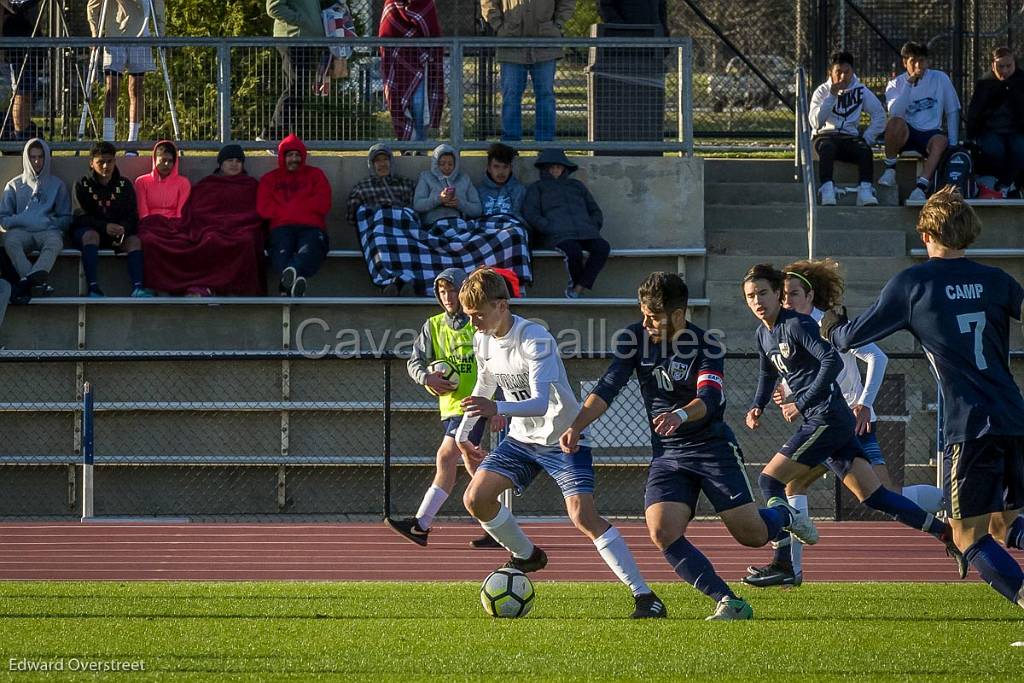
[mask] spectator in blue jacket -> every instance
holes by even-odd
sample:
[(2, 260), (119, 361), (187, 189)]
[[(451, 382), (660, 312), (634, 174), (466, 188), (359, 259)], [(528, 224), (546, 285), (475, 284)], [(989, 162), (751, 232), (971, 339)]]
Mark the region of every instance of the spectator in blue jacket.
[(486, 174), (477, 189), (482, 205), (483, 217), (502, 215), (513, 218), (525, 228), (526, 222), (522, 214), (522, 206), (527, 189), (514, 176), (514, 161), (518, 154), (516, 150), (504, 143), (494, 143), (488, 148)]
[[(523, 213), (533, 230), (535, 241), (540, 247), (559, 250), (564, 256), (570, 279), (565, 291), (566, 298), (576, 299), (583, 295), (584, 291), (592, 288), (610, 253), (610, 244), (600, 236), (604, 214), (583, 182), (571, 177), (578, 168), (561, 150), (544, 149), (534, 163), (540, 172), (540, 179), (528, 187), (523, 204)], [(584, 251), (589, 252), (589, 258), (584, 258)]]

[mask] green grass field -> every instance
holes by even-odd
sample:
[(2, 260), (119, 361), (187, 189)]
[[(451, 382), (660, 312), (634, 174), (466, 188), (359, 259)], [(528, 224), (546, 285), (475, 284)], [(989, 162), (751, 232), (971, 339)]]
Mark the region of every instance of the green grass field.
[(745, 591), (755, 610), (755, 622), (705, 623), (712, 603), (682, 584), (655, 586), (671, 610), (669, 620), (634, 622), (625, 618), (633, 605), (619, 584), (538, 582), (534, 612), (519, 621), (488, 618), (479, 605), (475, 583), (170, 583), (0, 582), (0, 680), (81, 680), (97, 674), (11, 673), (12, 660), (143, 660), (146, 674), (106, 674), (124, 680), (380, 680), (648, 680), (840, 680), (855, 676), (862, 680), (1023, 680), (1024, 648), (1010, 645), (1024, 639), (1024, 613), (981, 584), (815, 584), (788, 591)]

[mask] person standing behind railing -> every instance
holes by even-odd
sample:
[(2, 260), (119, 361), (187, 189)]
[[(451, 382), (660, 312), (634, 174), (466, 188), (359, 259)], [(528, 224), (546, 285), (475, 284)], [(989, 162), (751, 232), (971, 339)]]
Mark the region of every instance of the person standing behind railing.
[[(128, 72), (129, 106), (129, 128), (127, 142), (138, 141), (144, 110), (143, 86), (145, 73), (156, 71), (151, 46), (105, 46), (103, 57), (103, 68), (105, 79), (105, 93), (103, 127), (103, 141), (116, 141), (116, 117), (120, 86), (121, 73)], [(165, 15), (164, 0), (88, 0), (87, 15), (92, 36), (96, 38), (146, 38), (150, 36), (149, 23), (153, 11), (156, 26), (161, 36), (165, 35)]]
[[(404, 48), (387, 46), (381, 48), (381, 69), (384, 91), (397, 140), (426, 141), (429, 129), (436, 129), (439, 125), (444, 102), (443, 48), (414, 47)], [(437, 37), (442, 35), (434, 0), (385, 0), (378, 32), (380, 38), (418, 38)]]
[[(5, 137), (10, 137), (16, 140), (25, 140), (36, 135), (35, 127), (31, 120), (32, 104), (37, 86), (38, 73), (37, 68), (42, 57), (37, 50), (14, 48), (3, 51), (0, 62), (11, 84), (13, 102), (10, 107), (12, 122), (2, 132)], [(28, 38), (32, 36), (39, 10), (39, 3), (35, 0), (0, 0), (0, 36), (7, 38)]]
[[(502, 113), (502, 141), (518, 141), (522, 139), (522, 100), (528, 76), (532, 81), (535, 100), (535, 124), (534, 137), (536, 141), (552, 141), (555, 135), (556, 105), (554, 91), (554, 83), (557, 60), (562, 56), (562, 48), (555, 46), (498, 48), (495, 56), (501, 67)], [(499, 38), (561, 38), (564, 25), (574, 14), (576, 0), (481, 0), (481, 14)]]
[[(306, 136), (313, 131), (301, 130), (299, 124), (301, 117), (303, 98), (312, 94), (319, 78), (317, 74), (324, 47), (276, 47), (281, 57), (284, 83), (275, 107), (271, 122), (258, 136), (258, 140), (279, 140), (290, 134)], [(325, 38), (325, 32), (321, 12), (320, 0), (266, 0), (266, 13), (274, 20), (273, 37), (278, 38)]]

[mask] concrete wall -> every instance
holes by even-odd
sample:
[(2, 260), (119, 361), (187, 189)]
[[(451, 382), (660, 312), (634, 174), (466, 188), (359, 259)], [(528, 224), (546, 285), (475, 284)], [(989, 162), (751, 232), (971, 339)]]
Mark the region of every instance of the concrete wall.
[[(662, 247), (700, 247), (704, 245), (703, 160), (699, 158), (661, 157), (574, 157), (580, 168), (576, 176), (585, 181), (605, 213), (604, 235), (615, 248)], [(333, 249), (358, 249), (357, 235), (345, 216), (345, 206), (351, 187), (368, 174), (366, 158), (331, 155), (314, 155), (309, 162), (325, 172), (332, 185), (332, 210), (328, 218)], [(53, 171), (71, 187), (87, 170), (88, 156), (76, 157), (55, 157)], [(187, 151), (181, 161), (181, 172), (195, 183), (214, 170), (216, 163), (214, 157), (189, 155)], [(395, 157), (393, 172), (416, 179), (420, 172), (429, 168), (429, 156)], [(123, 175), (133, 178), (150, 170), (152, 161), (146, 157), (119, 157), (119, 167)], [(249, 154), (247, 165), (248, 172), (257, 177), (277, 166), (277, 158), (254, 151)], [(486, 159), (480, 155), (463, 159), (463, 169), (477, 184), (483, 178)], [(22, 173), (21, 158), (0, 156), (0, 182)], [(526, 185), (538, 179), (532, 156), (517, 161), (516, 175)]]

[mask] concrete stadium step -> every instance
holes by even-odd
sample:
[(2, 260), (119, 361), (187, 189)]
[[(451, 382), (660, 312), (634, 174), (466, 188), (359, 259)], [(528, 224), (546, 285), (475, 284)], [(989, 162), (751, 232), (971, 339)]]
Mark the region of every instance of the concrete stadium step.
[[(290, 348), (312, 353), (329, 353), (333, 351), (364, 352), (410, 347), (425, 320), (439, 311), (435, 300), (427, 298), (318, 298), (288, 299), (276, 298), (181, 298), (129, 299), (119, 298), (93, 299), (77, 298), (35, 299), (30, 305), (10, 307), (0, 335), (0, 344), (8, 349), (263, 350)], [(563, 349), (590, 351), (608, 349), (614, 333), (640, 319), (635, 297), (627, 298), (586, 298), (578, 300), (530, 298), (514, 303), (514, 313), (546, 324)], [(697, 325), (706, 325), (709, 300), (691, 299), (691, 317)]]
[[(833, 207), (819, 207), (817, 227), (822, 232), (845, 232), (849, 234), (858, 234), (880, 230), (902, 231), (914, 235), (918, 212), (901, 207), (878, 206), (874, 207), (855, 207), (837, 206)], [(806, 229), (806, 211), (804, 205), (789, 206), (773, 205), (759, 206), (737, 205), (709, 205), (705, 207), (705, 225), (707, 231), (730, 230), (747, 231), (754, 227), (765, 229), (788, 228)]]
[[(876, 283), (880, 286), (898, 272), (915, 264), (918, 260), (907, 257), (882, 257), (834, 256), (840, 262), (844, 278), (850, 282)], [(751, 266), (758, 262), (754, 256), (713, 254), (708, 256), (708, 279), (714, 281), (739, 282)], [(774, 264), (780, 268), (788, 262), (807, 257), (805, 252), (795, 252), (784, 259), (772, 257)]]
[[(633, 297), (643, 276), (657, 270), (688, 273), (692, 296), (702, 296), (702, 249), (659, 249), (637, 250), (614, 250), (590, 295), (596, 297)], [(362, 254), (357, 251), (332, 251), (317, 275), (309, 279), (308, 296), (378, 297), (379, 289), (370, 280)], [(542, 249), (533, 255), (534, 284), (527, 288), (527, 297), (563, 297), (568, 275), (561, 254)], [(100, 255), (100, 287), (109, 296), (127, 296), (130, 292), (125, 260), (107, 252)], [(58, 296), (73, 296), (78, 294), (79, 256), (77, 251), (67, 250), (59, 259), (49, 279)], [(268, 292), (276, 291), (276, 282), (272, 276), (268, 279)]]
[[(710, 183), (705, 185), (705, 206), (737, 204), (741, 200), (747, 205), (804, 205), (804, 187), (802, 183), (792, 182), (744, 182)], [(856, 206), (857, 194), (856, 179), (843, 180), (837, 179), (837, 206)], [(897, 188), (887, 187), (875, 187), (876, 196), (881, 206), (898, 206)]]
[[(796, 168), (792, 159), (711, 159), (704, 159), (704, 173), (705, 183), (779, 183), (794, 182)], [(897, 166), (897, 175), (900, 185), (912, 186), (917, 164), (917, 159), (906, 158), (900, 160)], [(837, 162), (835, 166), (835, 180), (845, 183), (854, 183), (857, 179), (857, 170), (853, 164)], [(873, 163), (873, 180), (877, 181), (883, 170), (883, 161), (877, 157)]]
[[(715, 229), (707, 230), (707, 246), (710, 255), (750, 255), (753, 259), (779, 261), (789, 258), (801, 258), (807, 254), (807, 231), (800, 229)], [(907, 237), (903, 232), (891, 230), (886, 231), (876, 230), (870, 232), (870, 239), (866, 239), (864, 233), (852, 232), (823, 231), (817, 235), (817, 253), (832, 256), (840, 260), (850, 256), (869, 257), (904, 257), (907, 253)]]

